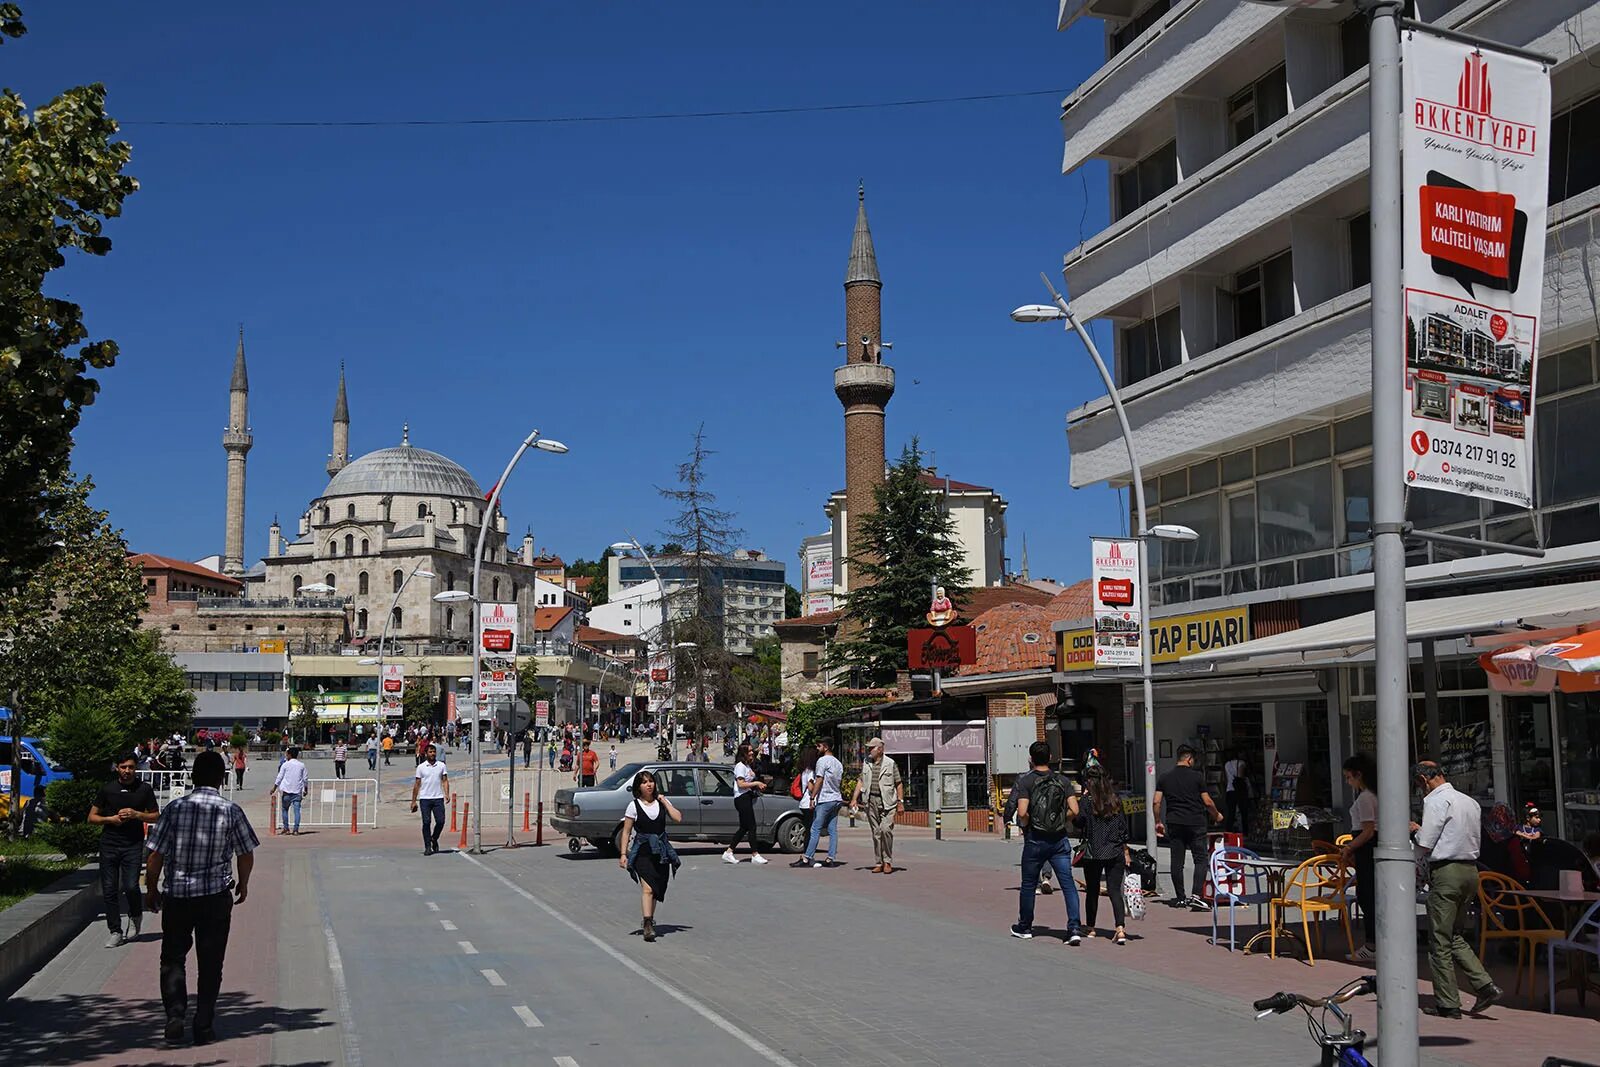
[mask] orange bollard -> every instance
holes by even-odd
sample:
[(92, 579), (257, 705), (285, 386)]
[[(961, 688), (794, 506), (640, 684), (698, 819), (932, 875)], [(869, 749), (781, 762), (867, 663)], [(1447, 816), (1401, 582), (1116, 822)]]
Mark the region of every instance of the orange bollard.
[(524, 798), (524, 832), (530, 831), (530, 806), (531, 794), (525, 791)]
[(277, 836), (276, 819), (276, 807), (273, 797), (269, 795), (267, 799), (269, 810), (269, 816), (268, 820), (269, 830), (269, 836)]
[(457, 795), (452, 792), (451, 797), (451, 809), (449, 830), (453, 833), (457, 831)]
[(358, 800), (356, 796), (352, 795), (351, 800), (351, 834), (359, 834), (358, 823)]
[(460, 832), (460, 838), (458, 844), (458, 850), (465, 851), (467, 847), (468, 825), (470, 821), (470, 800), (463, 802), (462, 808), (462, 818)]
[(544, 805), (541, 799), (537, 806), (537, 820), (535, 832), (536, 833), (535, 846), (543, 846), (543, 817)]

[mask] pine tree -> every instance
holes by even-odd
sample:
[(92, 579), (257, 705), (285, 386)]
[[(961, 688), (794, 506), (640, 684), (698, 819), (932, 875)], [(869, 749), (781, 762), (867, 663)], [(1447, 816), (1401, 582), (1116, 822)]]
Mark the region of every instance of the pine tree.
[(859, 535), (852, 539), (853, 552), (847, 559), (851, 587), (845, 598), (839, 640), (832, 644), (827, 658), (830, 669), (854, 671), (862, 684), (892, 685), (897, 671), (907, 669), (907, 630), (922, 623), (935, 586), (943, 586), (951, 600), (960, 604), (972, 573), (964, 564), (954, 520), (944, 508), (939, 491), (923, 483), (922, 453), (915, 437), (875, 491), (875, 513), (848, 517)]

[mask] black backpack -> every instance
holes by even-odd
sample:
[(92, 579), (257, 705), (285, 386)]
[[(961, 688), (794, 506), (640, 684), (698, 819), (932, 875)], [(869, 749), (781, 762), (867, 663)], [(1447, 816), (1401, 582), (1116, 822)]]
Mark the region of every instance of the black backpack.
[(1038, 834), (1055, 836), (1065, 833), (1068, 828), (1068, 799), (1070, 792), (1066, 780), (1059, 774), (1052, 772), (1041, 777), (1033, 783), (1029, 797), (1028, 828)]

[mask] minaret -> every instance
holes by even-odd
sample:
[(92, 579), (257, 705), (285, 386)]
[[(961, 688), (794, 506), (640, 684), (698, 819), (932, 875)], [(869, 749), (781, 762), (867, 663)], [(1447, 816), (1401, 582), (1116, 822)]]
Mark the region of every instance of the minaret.
[[(835, 391), (845, 411), (845, 525), (843, 543), (845, 557), (856, 554), (855, 533), (863, 516), (875, 510), (874, 490), (885, 479), (885, 408), (894, 391), (895, 373), (882, 363), (883, 350), (891, 347), (881, 341), (881, 281), (865, 209), (863, 185), (858, 191), (858, 209), (844, 283), (846, 311), (846, 339), (836, 346), (845, 348), (848, 362), (835, 370)], [(852, 584), (848, 562), (836, 561), (836, 585), (848, 591)]]
[(340, 374), (336, 402), (333, 414), (332, 439), (332, 449), (326, 471), (330, 478), (348, 464), (349, 428), (349, 416), (346, 392), (344, 364), (341, 360)]
[(222, 558), (222, 573), (236, 577), (244, 575), (244, 541), (246, 458), (253, 442), (248, 421), (248, 385), (243, 338), (243, 328), (241, 324), (230, 385), (229, 420), (223, 439), (227, 460), (225, 543)]

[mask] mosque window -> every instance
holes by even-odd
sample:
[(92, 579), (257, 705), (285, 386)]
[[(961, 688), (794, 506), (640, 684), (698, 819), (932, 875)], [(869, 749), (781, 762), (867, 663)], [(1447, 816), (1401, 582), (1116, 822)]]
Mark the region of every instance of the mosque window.
[(369, 592), (369, 574), (365, 571), (361, 571), (358, 576), (358, 594), (364, 595)]
[(447, 590), (453, 590), (455, 577), (453, 571), (447, 571), (446, 582), (447, 580)]
[(425, 519), (427, 515), (427, 505), (424, 503), (419, 503), (417, 509), (417, 518), (421, 520)]
[(454, 629), (454, 610), (447, 607), (445, 615), (445, 628), (447, 632)]
[(303, 582), (302, 577), (298, 574), (293, 577), (292, 586), (293, 595), (297, 597), (300, 595)]
[(402, 612), (398, 607), (392, 610), (391, 619), (391, 626), (396, 629), (399, 629), (402, 623)]
[(324, 583), (331, 588), (336, 588), (336, 576), (332, 573), (328, 573), (324, 579)]
[(367, 555), (370, 551), (370, 541), (364, 537), (361, 542), (361, 555)]
[(349, 503), (347, 506), (347, 519), (353, 519), (356, 517), (356, 507), (354, 503)]
[(346, 556), (354, 555), (354, 536), (351, 534), (346, 534), (344, 541), (344, 552)]
[(520, 589), (519, 584), (514, 581), (511, 585), (510, 600), (514, 603), (518, 601)]
[(498, 602), (499, 600), (500, 583), (498, 578), (492, 579), (492, 587), (491, 602)]
[(404, 580), (403, 572), (399, 569), (393, 570), (392, 581), (393, 591), (397, 593), (401, 590)]
[(367, 609), (360, 609), (357, 613), (357, 628), (365, 633), (368, 625), (368, 613)]

